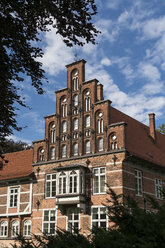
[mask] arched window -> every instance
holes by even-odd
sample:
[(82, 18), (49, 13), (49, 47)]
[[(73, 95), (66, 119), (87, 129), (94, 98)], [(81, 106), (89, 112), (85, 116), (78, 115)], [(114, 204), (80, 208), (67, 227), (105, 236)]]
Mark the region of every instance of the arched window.
[(66, 157), (66, 145), (63, 145), (62, 148), (62, 158)]
[(86, 116), (85, 119), (85, 124), (86, 128), (89, 127), (90, 127), (90, 116)]
[(61, 105), (62, 113), (62, 117), (67, 117), (67, 101), (66, 97), (64, 98), (63, 99)]
[(114, 150), (118, 149), (117, 141), (117, 137), (115, 133), (114, 133), (110, 135), (110, 150)]
[(77, 184), (78, 182), (77, 177), (77, 173), (74, 171), (72, 171), (69, 176), (69, 193), (77, 193)]
[(23, 231), (23, 236), (30, 236), (31, 234), (31, 221), (30, 220), (26, 220), (25, 222), (24, 220)]
[(61, 172), (59, 176), (59, 194), (66, 194), (66, 174), (63, 172)]
[(51, 143), (55, 143), (56, 139), (56, 128), (55, 130), (56, 127), (54, 123), (52, 125), (51, 123), (50, 130), (50, 141)]
[(99, 138), (98, 141), (98, 151), (103, 151), (103, 138)]
[(73, 130), (78, 130), (78, 119), (76, 117), (73, 121)]
[(7, 221), (2, 221), (0, 224), (0, 237), (7, 237), (8, 229), (8, 225)]
[(90, 91), (86, 91), (85, 96), (85, 109), (86, 113), (88, 111), (90, 111)]
[(73, 104), (74, 106), (78, 106), (78, 95), (76, 95), (78, 94), (74, 95), (73, 100)]
[(78, 155), (78, 143), (74, 143), (73, 148), (73, 154), (74, 156)]
[(50, 156), (51, 160), (54, 160), (55, 158), (55, 147), (52, 147), (50, 151)]
[(90, 153), (90, 141), (86, 141), (85, 146), (85, 151), (86, 153)]
[(98, 114), (97, 125), (97, 132), (100, 133), (98, 134), (103, 133), (103, 114), (101, 112)]
[(12, 224), (12, 237), (14, 237), (18, 236), (19, 232), (19, 222), (17, 221), (13, 221)]
[(68, 122), (64, 121), (62, 123), (62, 131), (63, 133), (67, 132), (67, 123)]
[(78, 89), (79, 82), (78, 77), (78, 70), (74, 70), (72, 74), (72, 79), (73, 91), (79, 90)]
[(44, 156), (44, 152), (45, 152), (43, 148), (39, 148), (38, 153), (38, 161), (44, 161), (45, 160)]

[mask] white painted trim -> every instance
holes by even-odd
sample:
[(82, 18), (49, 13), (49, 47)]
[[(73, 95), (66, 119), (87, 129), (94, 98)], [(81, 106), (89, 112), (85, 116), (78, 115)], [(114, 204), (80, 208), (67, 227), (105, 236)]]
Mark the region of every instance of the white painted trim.
[(29, 204), (29, 202), (20, 202), (20, 206), (22, 204)]
[[(55, 208), (45, 208), (47, 209), (42, 209), (42, 233), (43, 235), (43, 231), (44, 217), (44, 211), (48, 211), (47, 210), (49, 211), (54, 210), (55, 212), (55, 233), (56, 235), (57, 225), (57, 209)], [(48, 233), (48, 235), (49, 235), (49, 234)]]
[(106, 172), (106, 174), (114, 173), (119, 172), (123, 172), (123, 170), (121, 169), (117, 170), (113, 170), (111, 172), (111, 170)]
[(2, 207), (6, 206), (7, 208), (7, 204), (1, 204), (0, 207)]
[(32, 205), (33, 191), (33, 184), (31, 181), (30, 186), (30, 193), (29, 200), (30, 198), (29, 207), (29, 211), (32, 212)]
[(25, 191), (19, 193), (21, 194), (29, 194), (30, 193), (30, 189), (29, 191)]
[(21, 212), (17, 212), (15, 213), (1, 214), (0, 213), (0, 217), (4, 217), (5, 215), (5, 217), (10, 216), (14, 216), (23, 215), (27, 214), (25, 215), (30, 214), (32, 213), (30, 212), (25, 212), (27, 213)]
[(0, 197), (3, 197), (9, 195), (7, 194), (4, 194), (0, 195)]
[(33, 221), (35, 219), (41, 219), (42, 221), (43, 217), (33, 217)]
[[(105, 165), (114, 165), (114, 162), (107, 162), (109, 163), (105, 163)], [(119, 162), (115, 162), (115, 165), (119, 164), (123, 164), (122, 163), (120, 160)]]
[[(100, 208), (105, 207), (107, 212), (107, 207), (103, 205), (94, 205), (96, 206), (91, 206), (91, 216), (90, 214), (91, 222), (91, 231), (92, 229), (92, 208)], [(108, 229), (108, 214), (106, 214), (106, 229)], [(100, 221), (100, 219), (97, 220)], [(100, 210), (99, 211), (100, 213)]]
[(33, 194), (33, 196), (44, 195), (46, 193), (35, 193), (37, 194)]

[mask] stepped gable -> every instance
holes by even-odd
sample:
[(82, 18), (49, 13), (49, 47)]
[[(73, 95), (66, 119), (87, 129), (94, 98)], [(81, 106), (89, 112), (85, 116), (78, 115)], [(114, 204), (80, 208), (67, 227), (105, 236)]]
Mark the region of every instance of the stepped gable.
[(21, 151), (17, 152), (9, 153), (4, 154), (5, 158), (3, 159), (8, 160), (8, 163), (6, 163), (1, 161), (0, 176), (0, 180), (5, 180), (17, 178), (26, 177), (31, 175), (32, 173), (32, 167), (33, 153), (33, 149), (28, 149), (30, 150)]
[(155, 140), (150, 136), (150, 128), (133, 118), (127, 115), (112, 107), (111, 106), (110, 115), (110, 124), (115, 123), (123, 121), (127, 123), (126, 132), (126, 149), (132, 154), (148, 161), (163, 166), (165, 166), (165, 135), (163, 135), (156, 131), (156, 135)]

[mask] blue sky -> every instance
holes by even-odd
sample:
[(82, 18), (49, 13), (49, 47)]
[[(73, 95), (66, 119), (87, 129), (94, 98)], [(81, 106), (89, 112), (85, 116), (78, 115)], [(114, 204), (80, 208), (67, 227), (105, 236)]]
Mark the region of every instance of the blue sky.
[(49, 84), (44, 84), (43, 88), (47, 92), (43, 95), (38, 95), (33, 87), (30, 86), (30, 81), (27, 77), (24, 83), (19, 85), (21, 89), (21, 94), (26, 98), (26, 102), (32, 110), (21, 108), (17, 113), (18, 126), (28, 126), (20, 132), (15, 131), (12, 137), (15, 141), (22, 140), (30, 144), (32, 141), (44, 138), (44, 116), (55, 113), (55, 109), (56, 101), (54, 91), (58, 89), (66, 87), (66, 69), (65, 65), (71, 63), (75, 60), (75, 50), (77, 51), (78, 59), (84, 59), (87, 61), (86, 66), (86, 80), (97, 78), (104, 86), (104, 98), (112, 100), (112, 105), (122, 111), (140, 121), (148, 125), (148, 113), (156, 113), (156, 125), (158, 126), (165, 122), (165, 25), (165, 1), (161, 0), (97, 0), (98, 13), (94, 20), (95, 25), (101, 32), (97, 39), (97, 45), (87, 44), (83, 47), (78, 47), (68, 48), (63, 42), (60, 36), (56, 34), (55, 29), (48, 33), (44, 34), (41, 45), (45, 53), (42, 61)]

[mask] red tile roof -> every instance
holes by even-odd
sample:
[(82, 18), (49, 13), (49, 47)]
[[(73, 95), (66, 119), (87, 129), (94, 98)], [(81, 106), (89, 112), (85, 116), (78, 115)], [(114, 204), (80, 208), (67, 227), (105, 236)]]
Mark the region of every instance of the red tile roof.
[(126, 130), (126, 148), (130, 153), (139, 157), (162, 166), (165, 166), (165, 135), (163, 135), (158, 132), (156, 132), (156, 138), (155, 142), (151, 137), (150, 134), (149, 127), (143, 124), (127, 115), (112, 107), (111, 106), (110, 115), (110, 124), (124, 121), (127, 125)]
[(15, 178), (19, 178), (23, 177), (28, 176), (31, 174), (32, 174), (32, 166), (33, 154), (33, 150), (31, 149), (23, 151), (8, 153), (4, 154), (5, 158), (3, 159), (8, 160), (8, 164), (3, 161), (3, 165), (1, 160), (0, 176), (0, 180), (11, 179)]

